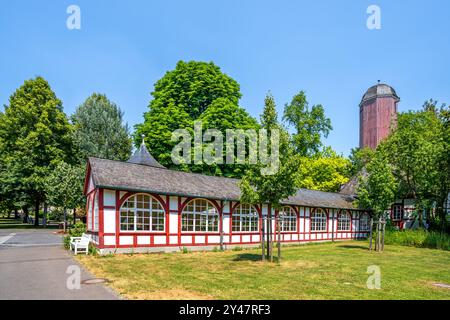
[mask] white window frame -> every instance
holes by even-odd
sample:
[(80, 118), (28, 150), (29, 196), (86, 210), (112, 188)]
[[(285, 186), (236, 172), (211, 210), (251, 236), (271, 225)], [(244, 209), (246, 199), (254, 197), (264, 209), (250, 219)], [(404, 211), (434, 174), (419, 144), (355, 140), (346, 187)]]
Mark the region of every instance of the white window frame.
[[(296, 212), (292, 207), (288, 206), (284, 206), (279, 212), (280, 231), (286, 233), (293, 233), (297, 232), (298, 228), (298, 218)], [(294, 228), (291, 227), (294, 226)]]
[[(119, 211), (119, 221), (118, 221), (121, 234), (122, 233), (165, 233), (166, 229), (166, 213), (164, 207), (161, 202), (150, 194), (142, 193), (137, 193), (139, 194), (134, 194), (129, 197), (123, 202)], [(133, 220), (133, 229), (127, 230), (122, 229), (122, 218), (126, 216), (121, 215), (126, 213), (127, 217), (129, 212), (133, 213), (132, 214)], [(162, 221), (163, 229), (161, 230), (153, 230), (153, 219), (158, 219), (157, 215), (162, 213), (162, 215), (163, 223)], [(138, 212), (142, 212), (148, 215), (148, 223), (139, 223), (138, 221), (140, 217)], [(148, 203), (148, 208), (138, 208), (138, 196), (142, 196), (144, 197), (143, 201), (139, 201), (139, 202), (144, 204)], [(149, 230), (139, 230), (138, 227), (139, 224), (148, 225)], [(128, 203), (132, 198), (133, 202), (133, 206), (126, 208), (123, 206)], [(157, 208), (153, 208), (153, 204), (157, 204)], [(149, 201), (145, 201), (145, 197), (148, 197)], [(127, 226), (132, 224), (126, 223)]]
[[(245, 204), (239, 204), (234, 208), (232, 216), (232, 223), (231, 228), (233, 233), (258, 233), (260, 229), (259, 220), (259, 216), (258, 212), (254, 206)], [(245, 220), (249, 220), (247, 222), (249, 227), (248, 229), (244, 229), (243, 221), (245, 224)], [(239, 226), (238, 230), (235, 230), (235, 222), (239, 222)], [(254, 224), (256, 220), (256, 230), (254, 230)]]
[(328, 221), (327, 215), (325, 210), (320, 208), (316, 208), (312, 213), (310, 217), (310, 231), (313, 233), (320, 233), (327, 232), (328, 223), (327, 219)]
[[(338, 218), (337, 231), (346, 232), (351, 231), (352, 217), (352, 216), (351, 212), (347, 211), (343, 211), (338, 214)], [(343, 219), (344, 215), (346, 217)], [(347, 227), (345, 228), (342, 227)]]
[[(181, 233), (218, 233), (220, 225), (220, 218), (219, 213), (216, 207), (209, 200), (205, 199), (197, 198), (190, 201), (185, 205), (181, 214)], [(197, 222), (199, 217), (200, 222), (205, 222), (205, 230), (197, 230)], [(216, 222), (217, 229), (209, 230), (211, 223), (213, 223)], [(186, 225), (186, 222), (192, 220), (192, 230), (189, 230), (190, 224)], [(205, 207), (206, 209), (202, 211), (197, 210), (198, 207)], [(193, 219), (187, 219), (189, 215), (193, 215)], [(192, 206), (192, 210), (188, 209)], [(202, 223), (199, 224), (202, 226)]]

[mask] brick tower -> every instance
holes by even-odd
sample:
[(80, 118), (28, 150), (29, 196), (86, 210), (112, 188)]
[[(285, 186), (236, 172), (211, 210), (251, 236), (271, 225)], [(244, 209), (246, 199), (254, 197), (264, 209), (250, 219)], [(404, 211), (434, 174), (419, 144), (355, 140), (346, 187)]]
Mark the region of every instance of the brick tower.
[(393, 88), (385, 84), (378, 83), (378, 84), (369, 88), (364, 95), (360, 104), (360, 148), (368, 147), (369, 148), (375, 149), (381, 141), (389, 135), (392, 127), (395, 127), (397, 119), (397, 105), (400, 99)]

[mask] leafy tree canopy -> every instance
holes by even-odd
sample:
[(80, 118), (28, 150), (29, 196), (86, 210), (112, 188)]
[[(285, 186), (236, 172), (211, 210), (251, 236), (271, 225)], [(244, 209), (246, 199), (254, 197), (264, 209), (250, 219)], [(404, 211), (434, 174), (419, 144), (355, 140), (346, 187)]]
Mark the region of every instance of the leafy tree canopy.
[(1, 193), (13, 193), (16, 199), (22, 199), (38, 208), (40, 202), (45, 200), (44, 178), (50, 174), (59, 161), (71, 161), (72, 152), (71, 128), (66, 116), (63, 111), (61, 102), (57, 97), (46, 80), (41, 77), (37, 77), (27, 81), (12, 94), (5, 109), (4, 113), (0, 113), (0, 152), (1, 156), (0, 177)]
[(73, 209), (84, 206), (85, 198), (83, 191), (85, 169), (85, 165), (71, 165), (64, 162), (60, 162), (47, 178), (46, 176), (44, 183), (47, 195), (48, 203), (51, 205), (59, 207)]
[(322, 146), (321, 137), (327, 137), (332, 128), (330, 119), (325, 116), (323, 105), (314, 105), (310, 107), (304, 91), (300, 91), (297, 95), (294, 96), (290, 104), (285, 105), (283, 120), (295, 129), (295, 132), (292, 137), (292, 142), (297, 153), (303, 156), (312, 156), (320, 151)]
[(329, 147), (323, 149), (323, 151), (312, 157), (302, 157), (299, 169), (299, 178), (297, 183), (299, 187), (314, 190), (318, 190), (328, 192), (339, 192), (341, 186), (349, 181), (349, 177), (350, 161), (344, 157), (339, 155)]
[[(281, 208), (281, 201), (295, 194), (298, 188), (296, 184), (298, 177), (298, 170), (300, 162), (300, 157), (294, 154), (292, 149), (289, 144), (289, 135), (281, 126), (278, 121), (274, 98), (270, 94), (265, 97), (265, 105), (263, 113), (261, 117), (261, 124), (262, 128), (268, 131), (271, 136), (274, 130), (280, 130), (279, 149), (279, 167), (275, 174), (266, 175), (262, 173), (261, 168), (264, 166), (260, 163), (249, 168), (240, 183), (241, 193), (241, 203), (257, 204), (268, 203), (274, 208)], [(271, 147), (271, 143), (269, 143), (269, 150)]]
[(236, 81), (220, 71), (220, 68), (211, 63), (191, 61), (187, 62), (180, 61), (174, 70), (167, 72), (155, 85), (148, 111), (144, 115), (144, 123), (137, 125), (134, 135), (135, 145), (139, 145), (142, 140), (141, 136), (145, 134), (145, 141), (153, 156), (163, 165), (169, 168), (221, 176), (240, 177), (245, 170), (246, 165), (236, 164), (219, 164), (207, 165), (191, 164), (175, 165), (171, 158), (172, 149), (179, 142), (171, 141), (172, 133), (178, 129), (187, 129), (193, 136), (193, 127), (194, 121), (201, 120), (203, 132), (208, 129), (216, 129), (222, 132), (224, 140), (227, 129), (258, 129), (258, 122), (237, 104), (241, 96), (239, 85)]
[(371, 209), (376, 216), (380, 216), (384, 214), (385, 210), (395, 201), (398, 186), (392, 171), (392, 166), (389, 164), (385, 150), (384, 151), (381, 147), (366, 167), (367, 175), (361, 175), (357, 192), (358, 197), (357, 202), (360, 208), (367, 209)]
[(81, 105), (77, 109), (71, 118), (74, 128), (73, 138), (78, 154), (78, 161), (84, 164), (87, 158), (91, 156), (114, 160), (126, 160), (130, 157), (132, 146), (132, 141), (129, 132), (128, 125), (123, 123), (123, 113), (117, 105), (109, 100), (106, 95), (94, 93)]
[(240, 88), (239, 84), (233, 79), (227, 75), (221, 72), (220, 68), (210, 61), (210, 63), (193, 61), (187, 62), (179, 61), (175, 69), (167, 72), (161, 79), (156, 82), (154, 89), (152, 93), (153, 99), (150, 103), (150, 110), (168, 106), (172, 103), (185, 111), (192, 119), (196, 119), (211, 105), (213, 101), (219, 98), (226, 98), (236, 105), (241, 97)]

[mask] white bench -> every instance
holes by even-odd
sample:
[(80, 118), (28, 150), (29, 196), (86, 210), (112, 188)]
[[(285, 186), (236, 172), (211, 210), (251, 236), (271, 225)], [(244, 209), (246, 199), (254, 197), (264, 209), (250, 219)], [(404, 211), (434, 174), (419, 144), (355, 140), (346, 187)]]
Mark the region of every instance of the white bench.
[(83, 252), (87, 255), (89, 250), (89, 244), (91, 241), (91, 236), (83, 233), (81, 237), (71, 237), (70, 240), (70, 249), (75, 251), (74, 252), (76, 256), (78, 254), (77, 253), (82, 251)]

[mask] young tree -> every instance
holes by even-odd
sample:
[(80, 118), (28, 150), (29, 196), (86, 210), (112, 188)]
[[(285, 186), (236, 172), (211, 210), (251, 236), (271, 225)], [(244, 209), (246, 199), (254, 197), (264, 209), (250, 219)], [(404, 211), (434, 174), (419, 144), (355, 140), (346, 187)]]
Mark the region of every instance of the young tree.
[(85, 164), (87, 158), (91, 156), (113, 160), (127, 160), (130, 156), (132, 148), (132, 142), (129, 132), (128, 125), (123, 123), (123, 113), (117, 105), (109, 100), (106, 95), (94, 93), (81, 105), (77, 109), (71, 118), (74, 127), (73, 138), (77, 151), (79, 163)]
[(365, 209), (370, 209), (377, 218), (384, 215), (385, 212), (395, 200), (398, 188), (395, 178), (392, 172), (392, 167), (388, 161), (386, 152), (380, 148), (371, 161), (367, 164), (366, 168), (367, 174), (363, 176), (360, 176), (360, 182), (357, 191), (357, 203), (360, 208)]
[[(35, 211), (35, 225), (39, 224), (39, 212), (40, 206), (46, 199), (46, 194), (44, 186), (44, 178), (50, 174), (58, 162), (70, 160), (72, 153), (71, 128), (62, 108), (62, 104), (50, 87), (47, 81), (40, 76), (34, 79), (28, 80), (12, 94), (9, 100), (9, 105), (5, 106), (5, 111), (0, 117), (0, 152), (1, 156), (0, 179), (2, 189), (20, 196), (27, 203), (32, 203)], [(26, 212), (29, 207), (24, 207)]]
[[(278, 143), (279, 157), (279, 166), (278, 171), (273, 174), (268, 175), (263, 173), (261, 169), (262, 165), (260, 162), (256, 165), (251, 167), (246, 173), (240, 183), (241, 193), (241, 202), (256, 205), (268, 204), (271, 209), (278, 209), (282, 207), (281, 202), (296, 193), (298, 189), (296, 185), (300, 160), (298, 155), (294, 155), (289, 145), (289, 138), (287, 132), (282, 128), (278, 122), (274, 98), (270, 94), (265, 97), (265, 107), (261, 119), (261, 128), (267, 130), (269, 137), (269, 149), (271, 149), (273, 143)], [(270, 137), (276, 130), (280, 130), (279, 141), (271, 141)], [(267, 256), (271, 255), (271, 244), (270, 237), (267, 237)], [(268, 223), (268, 228), (267, 233), (272, 234), (271, 223)], [(270, 222), (272, 218), (271, 210), (268, 211), (268, 222)]]
[(83, 190), (85, 169), (84, 165), (71, 165), (64, 162), (60, 162), (47, 178), (44, 181), (48, 202), (51, 205), (63, 208), (64, 212), (64, 222), (67, 223), (67, 209), (72, 209), (74, 214), (74, 223), (75, 219), (76, 209), (84, 205), (85, 201)]
[(299, 91), (301, 92), (294, 96), (290, 104), (285, 105), (283, 120), (295, 128), (295, 133), (292, 138), (292, 142), (297, 153), (303, 156), (311, 156), (319, 152), (322, 145), (322, 136), (326, 138), (332, 129), (331, 120), (325, 116), (323, 105), (314, 105), (310, 108), (304, 91)]

